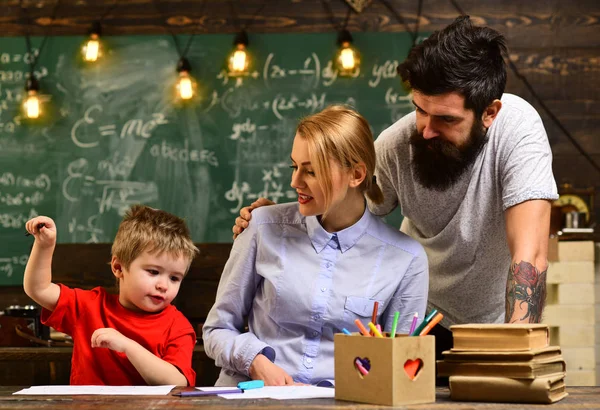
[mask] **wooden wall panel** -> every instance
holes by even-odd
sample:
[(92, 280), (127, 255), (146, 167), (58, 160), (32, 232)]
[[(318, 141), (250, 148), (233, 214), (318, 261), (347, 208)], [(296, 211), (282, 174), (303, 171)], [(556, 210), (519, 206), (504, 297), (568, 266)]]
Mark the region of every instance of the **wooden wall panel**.
[[(524, 2), (520, 0), (456, 0), (460, 7), (478, 23), (488, 25), (503, 32), (511, 43), (536, 47), (596, 47), (600, 45), (600, 39), (597, 32), (600, 21), (600, 7), (595, 0), (560, 1), (554, 0), (536, 0)], [(192, 29), (205, 33), (236, 32), (236, 25), (231, 13), (228, 0), (157, 0), (161, 13), (154, 7), (153, 0), (121, 0), (105, 20), (106, 34), (148, 34), (165, 32), (163, 21), (167, 21), (174, 31), (188, 32)], [(267, 0), (266, 5), (249, 27), (252, 32), (320, 32), (333, 30), (330, 20), (320, 0)], [(101, 15), (113, 4), (114, 0), (61, 0), (56, 19), (52, 24), (49, 20), (57, 0), (22, 0), (34, 22), (29, 26), (35, 35), (44, 35), (50, 23), (52, 34), (81, 34), (86, 32), (90, 24)], [(359, 14), (353, 13), (349, 23), (350, 30), (369, 31), (405, 31), (405, 26), (397, 19), (398, 14), (412, 28), (417, 16), (417, 1), (388, 0), (397, 14), (391, 13), (379, 0), (375, 0)], [(448, 0), (426, 0), (424, 4), (420, 22), (421, 28), (428, 31), (443, 28), (456, 17), (457, 12)], [(5, 35), (23, 35), (24, 20), (19, 8), (19, 0), (3, 0), (0, 27)], [(234, 1), (240, 23), (247, 25), (265, 0)], [(341, 21), (345, 18), (347, 7), (343, 0), (329, 0), (336, 20)]]
[[(598, 48), (550, 49), (524, 49), (513, 47), (510, 50), (510, 57), (522, 75), (526, 77), (531, 84), (535, 86), (536, 93), (543, 99), (578, 100), (593, 100), (598, 99), (598, 91), (600, 87), (600, 62)], [(519, 79), (510, 72), (509, 87), (520, 94), (524, 94), (524, 87)]]

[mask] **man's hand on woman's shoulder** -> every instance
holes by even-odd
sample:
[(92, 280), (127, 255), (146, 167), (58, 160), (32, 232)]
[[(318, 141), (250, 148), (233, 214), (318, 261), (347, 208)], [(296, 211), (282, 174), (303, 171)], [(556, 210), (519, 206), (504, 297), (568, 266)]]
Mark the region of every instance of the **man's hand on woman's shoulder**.
[(248, 225), (251, 218), (251, 211), (262, 206), (274, 205), (274, 202), (266, 198), (261, 197), (254, 202), (249, 206), (241, 208), (240, 212), (240, 216), (235, 219), (235, 224), (232, 229), (233, 235), (234, 241), (240, 233), (241, 234)]

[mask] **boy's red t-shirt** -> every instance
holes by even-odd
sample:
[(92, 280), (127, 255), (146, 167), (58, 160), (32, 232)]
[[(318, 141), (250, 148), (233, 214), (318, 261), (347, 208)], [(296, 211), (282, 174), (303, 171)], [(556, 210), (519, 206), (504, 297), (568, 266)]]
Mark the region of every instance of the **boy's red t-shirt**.
[(41, 322), (71, 336), (74, 342), (70, 381), (70, 385), (146, 385), (146, 382), (124, 354), (107, 348), (91, 348), (91, 337), (94, 331), (100, 328), (112, 328), (138, 343), (158, 357), (176, 366), (186, 378), (189, 386), (194, 386), (196, 375), (192, 367), (192, 355), (196, 340), (196, 335), (191, 324), (172, 304), (161, 312), (154, 314), (133, 312), (123, 307), (118, 300), (118, 295), (108, 294), (103, 288), (98, 287), (91, 290), (73, 289), (60, 284), (60, 296), (56, 307), (52, 312), (43, 308)]

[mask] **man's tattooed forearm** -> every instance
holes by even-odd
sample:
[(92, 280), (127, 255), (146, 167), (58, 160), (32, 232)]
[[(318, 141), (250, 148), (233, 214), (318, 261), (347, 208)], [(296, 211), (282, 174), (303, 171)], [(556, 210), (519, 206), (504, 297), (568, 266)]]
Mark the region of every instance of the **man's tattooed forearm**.
[(520, 308), (526, 307), (526, 313), (518, 320), (527, 320), (531, 323), (539, 323), (542, 317), (542, 313), (546, 297), (546, 271), (540, 272), (529, 262), (522, 261), (519, 263), (513, 263), (510, 269), (507, 280), (505, 316), (505, 322), (511, 321), (517, 305)]

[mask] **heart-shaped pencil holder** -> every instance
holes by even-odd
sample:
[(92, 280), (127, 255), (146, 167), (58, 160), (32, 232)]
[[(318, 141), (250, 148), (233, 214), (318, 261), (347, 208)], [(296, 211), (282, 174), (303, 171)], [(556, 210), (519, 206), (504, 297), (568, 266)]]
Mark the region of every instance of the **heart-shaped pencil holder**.
[(392, 406), (435, 402), (435, 336), (416, 336), (398, 335), (394, 338), (365, 337), (356, 332), (350, 335), (336, 334), (334, 339), (335, 373), (335, 399)]

